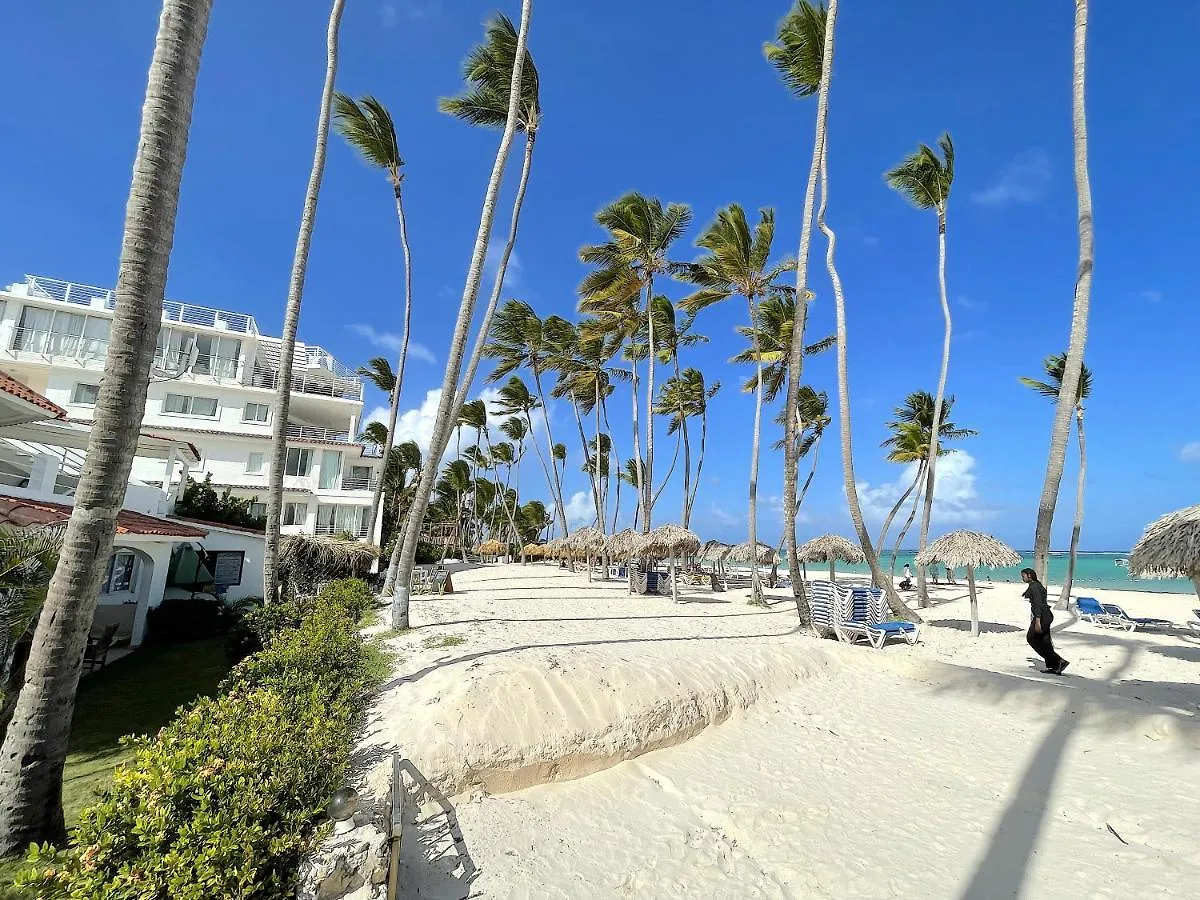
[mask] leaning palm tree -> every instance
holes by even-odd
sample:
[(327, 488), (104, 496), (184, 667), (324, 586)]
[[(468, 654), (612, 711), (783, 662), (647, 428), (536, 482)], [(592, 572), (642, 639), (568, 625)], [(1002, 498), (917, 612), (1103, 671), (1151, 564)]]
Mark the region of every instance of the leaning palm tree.
[[(370, 382), (383, 393), (390, 395), (396, 390), (397, 377), (389, 361), (384, 356), (372, 357), (365, 366), (360, 366), (355, 374)], [(394, 422), (388, 428), (394, 428)]]
[[(496, 14), (486, 25), (484, 42), (471, 52), (464, 63), (463, 74), (468, 86), (460, 96), (440, 99), (439, 109), (469, 124), (492, 129), (503, 129), (507, 120), (514, 62), (516, 58), (518, 33), (510, 19), (502, 14)], [(526, 50), (522, 67), (522, 81), (518, 99), (516, 128), (525, 135), (526, 142), (522, 167), (512, 211), (508, 238), (500, 255), (491, 294), (455, 400), (457, 406), (461, 407), (473, 382), (489, 336), (493, 317), (503, 289), (507, 269), (514, 248), (541, 118), (538, 72), (531, 55)]]
[(162, 309), (197, 76), (211, 9), (211, 0), (164, 0), (150, 68), (122, 240), (111, 345), (105, 360), (86, 456), (57, 566), (50, 582), (26, 666), (26, 676), (0, 752), (0, 856), (9, 856), (41, 841), (62, 845), (67, 838), (62, 805), (62, 780), (77, 686), (103, 574), (113, 548), (117, 514), (123, 504), (143, 417)]
[[(368, 96), (357, 102), (342, 93), (335, 96), (335, 125), (344, 138), (371, 164), (382, 170), (392, 188), (404, 261), (404, 304), (403, 327), (397, 364), (390, 388), (380, 388), (390, 396), (388, 425), (389, 436), (394, 432), (403, 384), (410, 333), (412, 297), (411, 257), (402, 194), (404, 160), (400, 154), (393, 120), (387, 109), (376, 98)], [(383, 529), (379, 511), (382, 498), (382, 478), (374, 486), (370, 512), (368, 541), (378, 544), (380, 535), (375, 528)], [(387, 363), (382, 357), (371, 361), (372, 368), (379, 374), (391, 374), (391, 367), (381, 368), (379, 362)], [(390, 441), (384, 444), (383, 457), (387, 458), (391, 449)]]
[[(716, 382), (706, 387), (703, 374), (697, 369), (688, 367), (666, 381), (661, 390), (656, 413), (668, 417), (668, 435), (683, 429), (685, 436), (685, 447), (682, 523), (684, 528), (688, 529), (699, 485), (706, 450), (708, 401), (720, 390), (721, 382)], [(688, 419), (700, 417), (701, 425), (699, 451), (693, 480), (691, 472), (690, 443), (687, 439)]]
[[(1057, 608), (1067, 610), (1077, 561), (1078, 547), (1082, 523), (1087, 459), (1084, 428), (1084, 402), (1090, 395), (1092, 384), (1092, 373), (1085, 363), (1081, 368), (1076, 394), (1075, 415), (1079, 453), (1079, 468), (1075, 514), (1068, 558), (1068, 565)], [(1020, 381), (1044, 397), (1057, 401), (1065, 374), (1067, 357), (1065, 353), (1047, 357), (1043, 364), (1048, 380), (1043, 382), (1023, 376)]]
[[(796, 308), (794, 292), (791, 288), (763, 298), (756, 308), (754, 326), (738, 326), (737, 331), (750, 340), (749, 346), (729, 360), (735, 363), (762, 363), (763, 396), (764, 402), (773, 403), (786, 383)], [(803, 347), (803, 356), (810, 357), (832, 349), (836, 341), (833, 335)], [(757, 390), (759, 375), (757, 370), (743, 385), (744, 392), (752, 393)]]
[(372, 421), (366, 424), (357, 436), (358, 440), (364, 442), (374, 444), (382, 448), (386, 444), (390, 441), (390, 431), (382, 422)]
[[(826, 430), (833, 421), (828, 414), (828, 394), (824, 391), (819, 392), (807, 385), (802, 385), (798, 393), (798, 408), (795, 414), (798, 425), (796, 436), (798, 443), (796, 453), (797, 459), (806, 458), (811, 453), (812, 463), (804, 482), (799, 491), (795, 508), (798, 514), (814, 478), (819, 458), (820, 445)], [(786, 429), (788, 410), (781, 410), (775, 421)], [(785, 542), (788, 529), (786, 524), (777, 549), (777, 555)], [(786, 436), (773, 444), (776, 450), (782, 449)]]
[(1075, 0), (1072, 107), (1073, 119), (1074, 175), (1077, 195), (1079, 247), (1077, 275), (1068, 348), (1054, 416), (1045, 478), (1039, 504), (1034, 547), (1034, 566), (1038, 572), (1046, 572), (1054, 516), (1065, 460), (1072, 412), (1077, 406), (1088, 331), (1091, 286), (1094, 263), (1094, 241), (1092, 203), (1088, 165), (1088, 142), (1085, 99), (1086, 77), (1086, 47), (1089, 6), (1087, 0)]
[[(937, 216), (938, 230), (938, 272), (939, 294), (944, 321), (943, 350), (933, 414), (933, 421), (940, 421), (950, 358), (952, 323), (946, 285), (946, 213), (954, 176), (955, 153), (950, 135), (946, 132), (939, 140), (940, 156), (929, 146), (921, 144), (916, 151), (884, 175), (888, 183), (918, 209), (934, 210)], [(930, 444), (926, 470), (927, 485), (919, 535), (919, 551), (925, 549), (928, 539), (936, 479), (936, 461), (939, 454), (939, 442), (936, 434)], [(921, 605), (928, 605), (927, 584), (923, 568), (918, 567), (918, 589)]]
[[(864, 521), (854, 472), (847, 358), (847, 339), (845, 299), (841, 278), (835, 263), (836, 237), (825, 218), (828, 201), (827, 149), (822, 145), (819, 157), (820, 202), (817, 213), (817, 226), (827, 239), (826, 266), (834, 293), (836, 320), (836, 338), (840, 435), (843, 468), (844, 490), (852, 522), (875, 584), (883, 588), (893, 614), (902, 619), (919, 622), (921, 617), (908, 609), (897, 593), (891, 579), (884, 578), (876, 551), (871, 541)], [(827, 100), (832, 64), (837, 5), (837, 0), (831, 0), (827, 18), (819, 106), (819, 133), (824, 134), (828, 104)], [(809, 612), (798, 599), (798, 613), (803, 617)]]
[[(758, 303), (763, 298), (787, 292), (785, 288), (775, 282), (784, 274), (793, 270), (795, 264), (790, 258), (771, 263), (775, 224), (774, 210), (767, 208), (760, 211), (758, 222), (752, 234), (743, 209), (736, 203), (719, 212), (715, 220), (696, 242), (698, 246), (708, 251), (708, 255), (688, 267), (683, 277), (700, 289), (680, 302), (683, 309), (693, 315), (705, 308), (738, 295), (745, 299), (749, 314), (753, 353), (756, 363), (755, 408), (749, 483), (748, 542), (752, 547), (757, 545), (757, 490), (763, 394), (763, 362), (755, 326)], [(760, 596), (759, 571), (756, 565), (752, 569), (752, 597)]]
[[(526, 45), (533, 0), (523, 0), (521, 18), (511, 74), (505, 125), (486, 191), (472, 255), (454, 330), (450, 341), (447, 363), (429, 451), (429, 460), (440, 459), (448, 443), (456, 418), (454, 409), (468, 333), (475, 308), (499, 190), (514, 135), (518, 126), (523, 67), (526, 57)], [(395, 574), (390, 573), (384, 587), (384, 594), (395, 592), (391, 616), (393, 627), (409, 628), (410, 581), (424, 515), (432, 494), (437, 468), (431, 464), (424, 467), (413, 501)]]
[(534, 430), (532, 415), (535, 410), (542, 409), (544, 418), (544, 409), (541, 399), (530, 392), (527, 385), (517, 376), (513, 376), (499, 389), (494, 410), (501, 415), (517, 417), (523, 420), (524, 433), (529, 436), (544, 473), (548, 490), (556, 498), (555, 504), (559, 511), (559, 523), (566, 537), (565, 510), (562, 503), (558, 500), (555, 486), (558, 482), (558, 471), (554, 461), (554, 444), (549, 446), (545, 455), (533, 434)]
[[(476, 435), (476, 441), (475, 452), (468, 456), (471, 467), (470, 478), (471, 484), (476, 480), (480, 459), (478, 451), (478, 445), (487, 426), (488, 416), (485, 400), (477, 399), (463, 405), (460, 409), (458, 422), (460, 434), (462, 427), (469, 427), (475, 429)], [(468, 528), (464, 533), (463, 546), (464, 551), (469, 546), (472, 539)], [(475, 508), (472, 504), (472, 513)]]
[(684, 265), (667, 259), (670, 248), (686, 231), (691, 221), (691, 211), (686, 205), (670, 203), (665, 206), (656, 198), (649, 198), (637, 192), (629, 192), (598, 212), (596, 221), (609, 232), (609, 239), (600, 244), (586, 246), (579, 251), (580, 261), (599, 267), (586, 277), (580, 287), (581, 312), (598, 313), (609, 303), (636, 299), (644, 290), (644, 313), (647, 324), (646, 344), (651, 350), (647, 358), (646, 408), (647, 412), (645, 461), (641, 488), (645, 513), (641, 526), (646, 534), (650, 531), (653, 505), (654, 438), (655, 352), (656, 347), (655, 318), (651, 313), (655, 277), (661, 274), (676, 275), (684, 270)]
[(277, 597), (279, 586), (277, 569), (286, 451), (288, 415), (290, 406), (296, 335), (301, 308), (309, 254), (325, 164), (329, 129), (338, 61), (338, 38), (345, 0), (333, 0), (327, 31), (326, 50), (326, 72), (320, 101), (313, 160), (305, 195), (295, 249), (279, 348), (279, 360), (272, 428), (266, 502), (267, 511), (264, 540), (263, 571), (264, 595), (270, 603)]

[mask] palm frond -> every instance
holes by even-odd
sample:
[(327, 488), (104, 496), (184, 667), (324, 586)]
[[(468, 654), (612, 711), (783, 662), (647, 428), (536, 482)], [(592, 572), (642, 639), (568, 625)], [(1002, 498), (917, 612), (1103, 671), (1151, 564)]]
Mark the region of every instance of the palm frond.
[(776, 67), (789, 89), (798, 97), (808, 97), (817, 94), (821, 81), (827, 14), (825, 3), (814, 4), (799, 0), (778, 26), (776, 43), (766, 42), (763, 48), (765, 59)]

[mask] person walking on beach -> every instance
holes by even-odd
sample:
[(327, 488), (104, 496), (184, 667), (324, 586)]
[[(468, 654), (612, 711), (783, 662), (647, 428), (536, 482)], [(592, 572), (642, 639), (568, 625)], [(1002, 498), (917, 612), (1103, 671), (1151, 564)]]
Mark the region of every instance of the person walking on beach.
[(904, 564), (903, 571), (902, 575), (904, 580), (911, 580), (912, 575), (911, 570), (909, 564)]
[(1031, 622), (1027, 635), (1027, 640), (1032, 649), (1046, 662), (1046, 673), (1059, 675), (1063, 674), (1069, 663), (1056, 652), (1053, 646), (1051, 631), (1053, 613), (1047, 599), (1046, 587), (1038, 580), (1037, 573), (1032, 568), (1025, 568), (1021, 570), (1021, 579), (1028, 587), (1022, 596), (1030, 601), (1031, 611)]

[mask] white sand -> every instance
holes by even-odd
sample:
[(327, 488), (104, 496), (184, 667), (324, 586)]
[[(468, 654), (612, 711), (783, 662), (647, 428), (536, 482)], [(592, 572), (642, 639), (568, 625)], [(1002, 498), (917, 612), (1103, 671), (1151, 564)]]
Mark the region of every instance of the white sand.
[[(401, 897), (573, 898), (914, 897), (924, 898), (1196, 896), (1200, 889), (1200, 689), (1195, 685), (1200, 641), (1180, 634), (1112, 632), (1057, 613), (1055, 645), (1073, 663), (1067, 678), (1041, 675), (1023, 638), (1029, 610), (1016, 585), (981, 586), (984, 635), (970, 637), (965, 589), (942, 588), (919, 647), (891, 644), (882, 652), (817, 640), (797, 630), (794, 606), (781, 592), (769, 611), (748, 606), (744, 595), (689, 589), (685, 601), (627, 595), (625, 588), (547, 566), (493, 566), (455, 575), (456, 596), (413, 602), (414, 630), (389, 642), (404, 656), (381, 698), (364, 749), (399, 749), (411, 763), (410, 781), (425, 785), (405, 833)], [(1195, 596), (1087, 591), (1138, 614), (1190, 619)], [(386, 785), (389, 766), (380, 763), (370, 778), (376, 792)], [(464, 639), (458, 646), (433, 646), (448, 637)]]

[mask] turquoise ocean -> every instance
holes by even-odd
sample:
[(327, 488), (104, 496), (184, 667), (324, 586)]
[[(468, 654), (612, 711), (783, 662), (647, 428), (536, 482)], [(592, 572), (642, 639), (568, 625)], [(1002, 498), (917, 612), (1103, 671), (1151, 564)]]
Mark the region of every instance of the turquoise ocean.
[[(1128, 569), (1117, 563), (1126, 561), (1127, 554), (1107, 552), (1079, 552), (1077, 560), (1073, 584), (1073, 595), (1080, 589), (1093, 588), (1157, 592), (1194, 593), (1194, 587), (1189, 579), (1139, 579), (1130, 577)], [(976, 572), (977, 581), (986, 584), (989, 578), (994, 582), (1020, 582), (1020, 568), (1033, 566), (1033, 553), (1025, 553), (1019, 566), (991, 569), (981, 569)], [(1048, 575), (1040, 573), (1043, 583), (1060, 585), (1065, 574), (1068, 554), (1064, 552), (1053, 552), (1050, 557)], [(908, 551), (897, 554), (896, 575), (900, 577), (905, 563), (912, 565), (915, 551)], [(839, 563), (836, 571), (860, 574), (870, 574), (867, 565), (850, 565)], [(821, 572), (827, 572), (827, 564), (813, 564), (808, 566), (810, 577), (820, 577)], [(965, 568), (955, 572), (956, 580), (965, 585)], [(890, 563), (890, 554), (880, 561), (886, 570)], [(944, 567), (938, 566), (939, 576), (944, 576)], [(786, 569), (786, 565), (781, 563), (780, 569)]]

